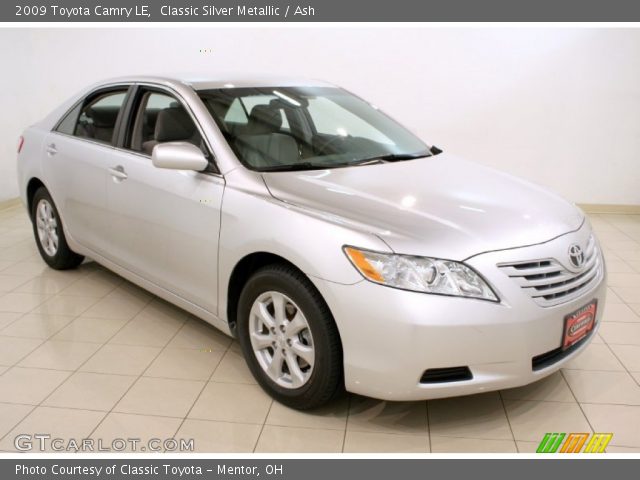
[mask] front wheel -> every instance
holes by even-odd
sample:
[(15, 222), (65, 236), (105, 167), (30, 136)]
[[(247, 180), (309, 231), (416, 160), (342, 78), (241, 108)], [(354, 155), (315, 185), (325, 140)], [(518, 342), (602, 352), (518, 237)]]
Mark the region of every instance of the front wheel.
[(258, 270), (249, 280), (242, 291), (239, 302), (237, 326), (238, 339), (248, 365), (259, 384), (272, 396), (285, 405), (302, 410), (316, 408), (330, 401), (343, 390), (341, 345), (336, 325), (326, 304), (316, 289), (305, 276), (293, 268), (283, 265), (271, 265)]
[(63, 270), (75, 268), (83, 261), (84, 257), (72, 251), (67, 244), (63, 229), (62, 222), (57, 209), (48, 191), (44, 187), (40, 187), (35, 193), (31, 202), (32, 208), (31, 213), (35, 238), (38, 249), (42, 258), (50, 267), (59, 270)]

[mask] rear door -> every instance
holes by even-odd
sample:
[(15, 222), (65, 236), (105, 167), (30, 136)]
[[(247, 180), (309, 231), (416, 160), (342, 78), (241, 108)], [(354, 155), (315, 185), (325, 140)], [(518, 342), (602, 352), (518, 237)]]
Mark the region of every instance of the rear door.
[[(217, 261), (220, 214), (224, 184), (223, 177), (217, 174), (211, 153), (188, 106), (172, 92), (167, 89), (139, 86), (126, 119), (126, 127), (117, 150), (108, 165), (111, 177), (107, 183), (107, 204), (109, 223), (108, 239), (113, 257), (121, 266), (202, 308), (215, 314), (217, 307)], [(185, 141), (198, 145), (211, 160), (211, 168), (204, 172), (155, 168), (150, 159), (154, 145), (166, 141)]]
[(107, 233), (109, 228), (106, 216), (106, 191), (108, 175), (107, 168), (113, 155), (118, 123), (123, 110), (130, 86), (126, 85), (116, 85), (94, 91), (71, 109), (45, 140), (44, 154), (47, 160), (43, 163), (49, 189), (61, 213), (68, 234), (78, 243), (85, 247), (102, 254), (108, 251)]

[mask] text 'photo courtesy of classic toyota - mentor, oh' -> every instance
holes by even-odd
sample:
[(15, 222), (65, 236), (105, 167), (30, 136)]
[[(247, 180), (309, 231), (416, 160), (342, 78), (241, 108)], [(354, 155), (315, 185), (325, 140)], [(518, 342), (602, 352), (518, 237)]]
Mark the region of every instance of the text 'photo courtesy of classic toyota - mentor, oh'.
[(524, 385), (550, 375), (584, 348), (598, 328), (605, 300), (605, 266), (598, 242), (586, 217), (575, 205), (534, 184), (456, 157), (424, 142), (371, 104), (339, 88), (322, 82), (256, 78), (205, 80), (147, 77), (113, 79), (88, 88), (25, 131), (18, 145), (19, 187), (33, 224), (35, 239), (43, 260), (54, 269), (73, 269), (87, 257), (237, 338), (253, 375), (262, 387), (281, 403), (300, 409), (318, 407), (345, 390), (386, 400), (413, 400), (445, 397)]

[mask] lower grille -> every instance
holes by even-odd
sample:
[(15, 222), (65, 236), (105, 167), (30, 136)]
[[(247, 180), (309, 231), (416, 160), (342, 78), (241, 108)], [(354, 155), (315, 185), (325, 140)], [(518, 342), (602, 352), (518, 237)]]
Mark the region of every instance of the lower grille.
[(426, 370), (423, 374), (419, 382), (425, 384), (434, 383), (442, 383), (463, 381), (467, 380), (471, 380), (473, 376), (468, 366), (461, 367), (434, 368)]
[(542, 354), (536, 356), (532, 358), (532, 370), (535, 371), (541, 370), (550, 366), (565, 358), (586, 342), (587, 342), (593, 332), (592, 330), (586, 337), (580, 340), (565, 350), (560, 347)]
[(567, 270), (560, 262), (553, 258), (511, 263), (499, 264), (498, 267), (511, 278), (542, 307), (549, 307), (570, 301), (577, 297), (594, 286), (601, 280), (603, 273), (602, 259), (593, 234), (589, 239), (585, 252), (585, 260), (584, 265), (578, 273)]

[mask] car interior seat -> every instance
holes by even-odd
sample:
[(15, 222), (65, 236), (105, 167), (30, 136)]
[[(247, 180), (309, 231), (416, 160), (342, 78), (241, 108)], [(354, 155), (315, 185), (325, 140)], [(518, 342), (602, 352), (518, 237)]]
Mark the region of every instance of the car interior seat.
[(282, 116), (280, 111), (276, 106), (268, 105), (256, 105), (251, 109), (246, 127), (243, 133), (236, 138), (236, 145), (245, 161), (252, 167), (264, 167), (272, 165), (282, 165), (295, 163), (299, 157), (298, 145), (293, 137), (280, 132), (282, 125)]
[(160, 143), (166, 142), (183, 141), (188, 142), (200, 147), (202, 138), (192, 119), (182, 106), (172, 106), (159, 111), (156, 118), (155, 123), (153, 139), (142, 143), (143, 151), (148, 154), (151, 154), (155, 146)]
[(87, 107), (84, 112), (85, 120), (80, 119), (76, 132), (77, 135), (87, 138), (98, 140), (98, 141), (111, 143), (117, 118), (119, 111), (119, 107)]

